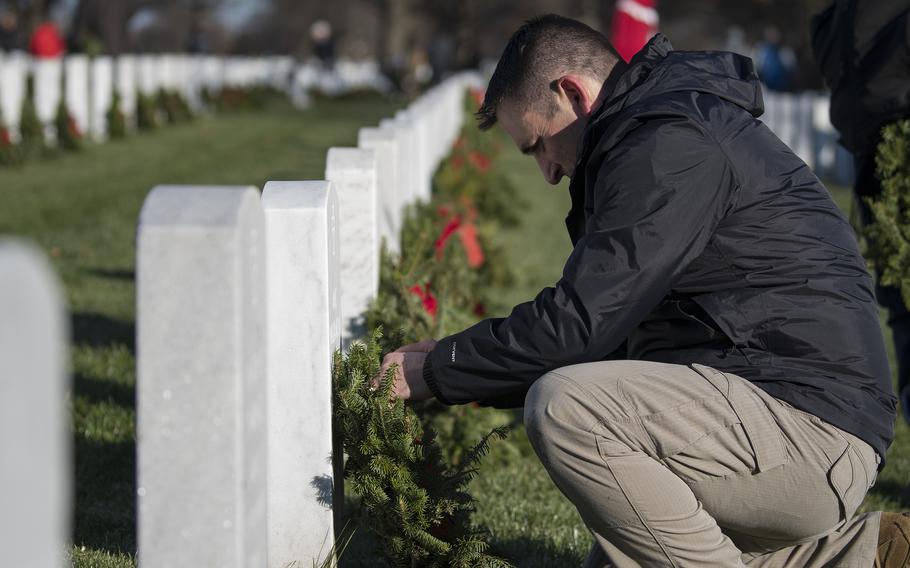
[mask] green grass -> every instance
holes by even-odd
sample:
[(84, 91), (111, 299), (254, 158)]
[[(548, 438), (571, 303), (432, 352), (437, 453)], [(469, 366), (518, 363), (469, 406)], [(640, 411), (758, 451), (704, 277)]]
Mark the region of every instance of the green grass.
[[(136, 222), (143, 199), (152, 186), (163, 183), (263, 185), (266, 180), (322, 178), (327, 147), (355, 144), (357, 128), (391, 115), (397, 106), (393, 102), (363, 101), (320, 101), (314, 109), (301, 113), (279, 104), (265, 112), (227, 115), (87, 149), (81, 155), (68, 155), (13, 170), (0, 170), (0, 234), (14, 234), (32, 239), (47, 252), (64, 283), (72, 317), (72, 370), (75, 379), (71, 399), (75, 451), (76, 507), (73, 537), (73, 556), (76, 567), (123, 567), (135, 565), (135, 462), (134, 253)], [(495, 444), (472, 488), (478, 502), (477, 519), (492, 529), (494, 550), (525, 567), (580, 565), (591, 539), (570, 503), (555, 489), (519, 427), (507, 444)], [(533, 162), (511, 148), (503, 155), (513, 180), (532, 207), (522, 212), (524, 224), (500, 234), (520, 279), (499, 298), (508, 305), (532, 298), (541, 287), (555, 283), (571, 247), (563, 222), (569, 202), (565, 183), (555, 188), (545, 184)], [(888, 464), (867, 499), (866, 509), (905, 509), (898, 494), (910, 478), (910, 431), (899, 422), (898, 437), (889, 454)], [(348, 549), (349, 564), (370, 564), (360, 534)], [(847, 207), (849, 191), (834, 187), (835, 199)]]

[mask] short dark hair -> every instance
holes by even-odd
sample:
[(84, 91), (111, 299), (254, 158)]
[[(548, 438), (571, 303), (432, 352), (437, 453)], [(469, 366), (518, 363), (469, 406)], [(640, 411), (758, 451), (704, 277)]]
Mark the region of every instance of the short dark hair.
[(560, 76), (571, 72), (588, 74), (605, 80), (619, 58), (609, 41), (604, 35), (581, 22), (553, 14), (548, 14), (531, 19), (513, 34), (502, 54), (489, 83), (483, 103), (476, 114), (480, 130), (487, 130), (497, 122), (497, 110), (502, 101), (507, 99), (527, 106), (537, 104), (545, 91), (551, 87), (551, 83)]

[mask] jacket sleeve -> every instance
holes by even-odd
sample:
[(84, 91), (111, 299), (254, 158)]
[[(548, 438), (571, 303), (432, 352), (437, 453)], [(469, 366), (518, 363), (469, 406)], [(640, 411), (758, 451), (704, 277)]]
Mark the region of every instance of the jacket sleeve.
[(561, 279), (552, 287), (545, 288), (531, 301), (515, 306), (508, 317), (486, 319), (461, 332), (442, 339), (427, 358), (422, 372), (432, 393), (445, 404), (459, 404), (473, 401), (499, 407), (521, 406), (529, 386), (546, 372), (566, 365), (607, 359), (665, 296), (685, 267), (703, 251), (737, 189), (732, 171), (721, 146), (687, 119), (671, 117), (647, 122), (630, 133), (604, 156), (596, 176), (593, 211), (587, 222), (585, 235), (579, 240), (564, 267)]

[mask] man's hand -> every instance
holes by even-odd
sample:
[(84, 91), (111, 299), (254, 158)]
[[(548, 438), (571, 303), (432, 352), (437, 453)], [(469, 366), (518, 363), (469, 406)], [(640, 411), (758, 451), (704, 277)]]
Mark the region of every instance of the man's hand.
[(432, 395), (423, 378), (423, 366), (428, 353), (436, 346), (436, 340), (426, 340), (420, 342), (403, 346), (385, 356), (379, 374), (371, 380), (371, 384), (374, 389), (379, 387), (381, 379), (393, 364), (397, 364), (394, 385), (392, 391), (393, 395), (404, 400), (418, 401), (430, 399)]

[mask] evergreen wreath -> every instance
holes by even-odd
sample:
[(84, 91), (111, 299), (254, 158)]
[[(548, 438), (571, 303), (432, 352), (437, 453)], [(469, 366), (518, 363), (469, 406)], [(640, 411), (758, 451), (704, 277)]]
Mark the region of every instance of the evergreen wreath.
[(137, 128), (142, 131), (153, 130), (158, 126), (157, 107), (153, 98), (148, 95), (140, 92), (137, 96), (136, 107)]
[(866, 202), (871, 210), (874, 220), (865, 230), (869, 247), (867, 252), (879, 273), (881, 284), (896, 287), (900, 290), (904, 304), (910, 307), (910, 120), (903, 120), (883, 128), (882, 140), (877, 149), (876, 164), (882, 187), (882, 193), (875, 198), (867, 198)]
[(46, 144), (44, 126), (38, 116), (34, 100), (34, 81), (33, 77), (29, 77), (27, 81), (26, 95), (23, 100), (21, 109), (19, 129), (20, 133), (20, 142), (21, 154), (26, 158), (35, 157), (45, 152)]
[(77, 151), (81, 149), (83, 135), (69, 110), (65, 100), (61, 98), (58, 104), (55, 119), (55, 125), (56, 129), (58, 146), (66, 150)]
[(509, 567), (510, 563), (488, 554), (487, 532), (472, 524), (470, 517), (475, 505), (466, 488), (477, 472), (477, 464), (488, 451), (491, 439), (506, 437), (506, 427), (496, 428), (483, 437), (457, 466), (451, 467), (444, 462), (440, 446), (432, 429), (425, 428), (411, 408), (392, 395), (395, 368), (389, 369), (381, 379), (381, 387), (372, 391), (369, 381), (379, 373), (383, 353), (380, 347), (381, 330), (377, 329), (365, 343), (355, 342), (346, 355), (335, 353), (333, 377), (335, 398), (333, 406), (345, 454), (344, 477), (348, 485), (361, 499), (361, 526), (366, 527), (377, 535), (392, 566), (407, 568), (420, 566), (429, 568), (486, 566), (493, 567)]
[(121, 139), (126, 137), (127, 133), (126, 118), (122, 109), (122, 100), (120, 95), (116, 90), (113, 94), (111, 105), (107, 111), (106, 116), (108, 135), (111, 139)]

